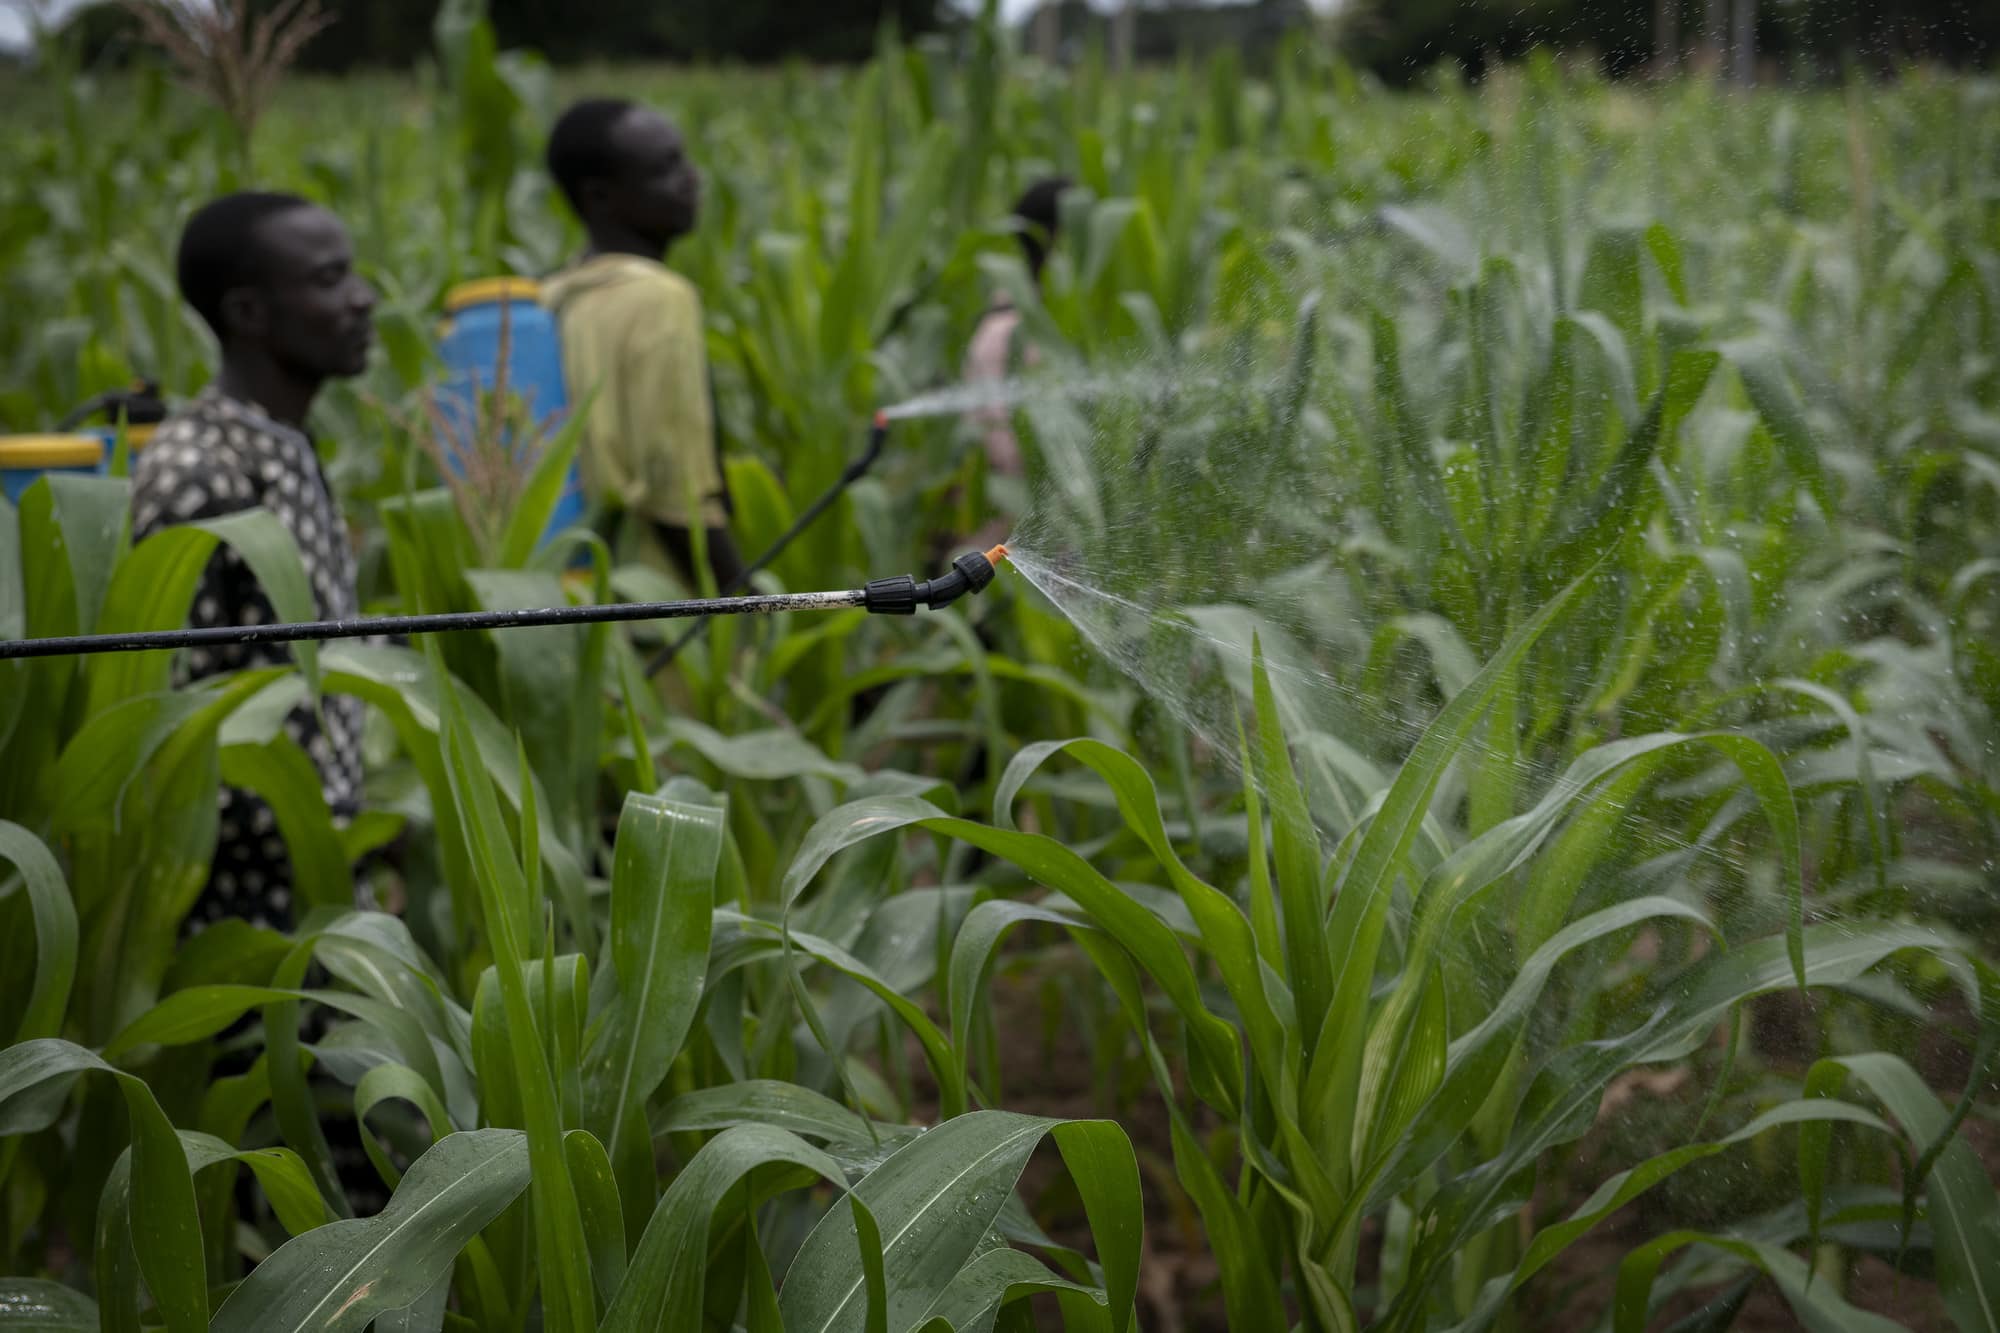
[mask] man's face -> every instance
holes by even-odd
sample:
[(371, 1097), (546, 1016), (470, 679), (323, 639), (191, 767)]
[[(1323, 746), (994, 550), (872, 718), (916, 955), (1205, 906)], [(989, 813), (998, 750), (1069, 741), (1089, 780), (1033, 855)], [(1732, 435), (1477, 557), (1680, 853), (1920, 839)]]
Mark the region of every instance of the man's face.
[(686, 152), (682, 134), (659, 113), (640, 106), (623, 116), (611, 127), (611, 146), (620, 165), (617, 174), (606, 183), (604, 201), (611, 216), (662, 251), (672, 242), (693, 230), (699, 213), (701, 178)]
[(231, 325), (240, 335), (266, 342), (279, 362), (293, 371), (319, 378), (351, 377), (365, 370), (373, 333), (372, 314), (377, 294), (354, 269), (352, 247), (345, 228), (331, 213), (316, 207), (302, 207), (265, 217), (255, 228), (262, 277), (238, 307)]

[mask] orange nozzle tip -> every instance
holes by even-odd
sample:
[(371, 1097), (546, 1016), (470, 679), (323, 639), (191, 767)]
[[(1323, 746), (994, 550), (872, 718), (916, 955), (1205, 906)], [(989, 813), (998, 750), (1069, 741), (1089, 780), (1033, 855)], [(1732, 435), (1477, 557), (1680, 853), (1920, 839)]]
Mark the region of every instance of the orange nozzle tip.
[(984, 553), (988, 563), (996, 566), (1009, 555), (1008, 548), (1003, 542), (994, 546)]
[(872, 423), (875, 429), (885, 429), (888, 423), (888, 418), (885, 410), (879, 410), (873, 414)]

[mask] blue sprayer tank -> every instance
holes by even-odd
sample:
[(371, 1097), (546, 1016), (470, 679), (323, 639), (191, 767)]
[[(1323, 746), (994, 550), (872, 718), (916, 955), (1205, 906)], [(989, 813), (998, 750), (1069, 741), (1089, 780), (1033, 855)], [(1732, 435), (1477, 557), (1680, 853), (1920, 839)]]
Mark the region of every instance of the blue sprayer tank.
[[(568, 406), (562, 368), (560, 340), (554, 316), (540, 303), (537, 283), (524, 277), (495, 277), (460, 284), (447, 292), (438, 351), (447, 371), (437, 402), (457, 439), (469, 438), (478, 391), (492, 388), (500, 360), (504, 326), (509, 393), (519, 396), (532, 412), (544, 445), (561, 426), (552, 420)], [(583, 523), (586, 511), (577, 467), (573, 460), (565, 484), (541, 539), (545, 542), (562, 530)]]
[(85, 434), (0, 435), (0, 490), (8, 502), (18, 506), (25, 490), (45, 473), (62, 472), (89, 475), (101, 472), (105, 450), (97, 436)]
[[(0, 436), (0, 493), (15, 506), (34, 481), (46, 473), (103, 474), (110, 469), (121, 428), (130, 452), (143, 448), (168, 413), (152, 381), (141, 381), (128, 390), (101, 394), (71, 414), (51, 433)], [(96, 415), (126, 424), (97, 426), (79, 424)]]

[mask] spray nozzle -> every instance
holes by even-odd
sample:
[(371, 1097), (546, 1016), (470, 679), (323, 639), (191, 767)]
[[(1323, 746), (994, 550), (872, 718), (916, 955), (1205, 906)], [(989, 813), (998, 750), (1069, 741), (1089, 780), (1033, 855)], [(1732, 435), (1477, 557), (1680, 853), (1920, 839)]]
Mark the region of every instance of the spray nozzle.
[(997, 544), (986, 552), (970, 552), (955, 558), (950, 571), (939, 578), (918, 582), (910, 574), (875, 580), (866, 584), (864, 606), (871, 614), (910, 615), (921, 605), (934, 609), (940, 608), (966, 595), (979, 593), (993, 580), (996, 563), (1007, 556), (1005, 544)]

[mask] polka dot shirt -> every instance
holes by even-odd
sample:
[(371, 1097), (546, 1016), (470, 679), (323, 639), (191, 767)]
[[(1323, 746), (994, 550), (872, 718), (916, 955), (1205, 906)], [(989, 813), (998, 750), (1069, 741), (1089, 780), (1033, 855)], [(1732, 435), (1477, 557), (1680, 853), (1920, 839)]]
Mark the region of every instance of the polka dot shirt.
[[(355, 561), (340, 514), (310, 440), (302, 433), (273, 420), (252, 404), (233, 399), (212, 387), (161, 426), (133, 464), (133, 533), (135, 542), (165, 527), (259, 507), (270, 510), (293, 535), (310, 582), (319, 619), (345, 618), (358, 613)], [(219, 794), (219, 837), (209, 881), (186, 922), (190, 933), (227, 916), (286, 931), (292, 925), (292, 873), (288, 853), (271, 808), (249, 792), (224, 787)], [(303, 705), (286, 717), (285, 732), (309, 755), (320, 777), (324, 798), (337, 821), (351, 817), (358, 807), (362, 776), (360, 757), (362, 705), (350, 696), (327, 695), (318, 714)], [(188, 622), (195, 627), (260, 624), (280, 619), (246, 563), (228, 545), (220, 545), (204, 570)], [(175, 670), (180, 683), (243, 669), (291, 662), (291, 649), (285, 644), (252, 644), (189, 649)]]

